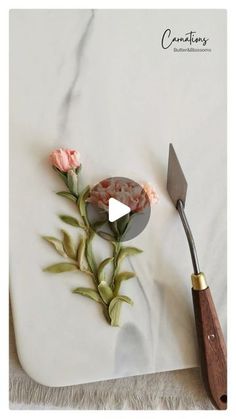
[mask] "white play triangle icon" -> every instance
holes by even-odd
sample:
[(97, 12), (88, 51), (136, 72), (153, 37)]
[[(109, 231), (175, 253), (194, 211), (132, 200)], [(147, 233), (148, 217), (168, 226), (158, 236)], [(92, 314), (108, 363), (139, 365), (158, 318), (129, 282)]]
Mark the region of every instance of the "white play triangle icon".
[(113, 222), (117, 220), (127, 214), (131, 211), (130, 207), (115, 199), (114, 198), (110, 198), (109, 201), (109, 221), (112, 222)]

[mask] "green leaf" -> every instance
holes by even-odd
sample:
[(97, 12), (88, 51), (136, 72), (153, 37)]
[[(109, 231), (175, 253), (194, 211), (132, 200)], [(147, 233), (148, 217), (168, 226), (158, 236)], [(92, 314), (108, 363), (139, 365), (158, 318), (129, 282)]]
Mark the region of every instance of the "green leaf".
[(77, 200), (75, 196), (69, 192), (65, 191), (59, 191), (61, 192), (57, 192), (57, 195), (64, 197), (74, 202), (78, 201)]
[(142, 250), (135, 247), (122, 247), (120, 251), (117, 260), (118, 265), (125, 257), (132, 256), (137, 254), (142, 253)]
[(85, 296), (99, 303), (101, 303), (103, 302), (102, 299), (98, 293), (98, 292), (93, 289), (89, 288), (80, 287), (75, 289), (71, 292)]
[(111, 325), (114, 326), (119, 326), (119, 321), (121, 305), (122, 302), (125, 302), (132, 305), (133, 303), (133, 302), (130, 298), (126, 296), (120, 295), (121, 296), (116, 296), (116, 297), (112, 299), (109, 305), (109, 315), (111, 319)]
[(104, 239), (110, 241), (114, 242), (114, 236), (111, 235), (111, 234), (101, 231), (100, 230), (97, 234)]
[(123, 295), (118, 295), (120, 296), (114, 297), (120, 301), (125, 302), (131, 305), (132, 305), (134, 304), (131, 298), (127, 296)]
[(85, 259), (86, 241), (85, 237), (82, 237), (79, 243), (78, 249), (77, 252), (77, 258), (79, 265), (80, 270), (83, 272), (87, 272), (88, 270), (87, 263), (86, 265)]
[(82, 164), (80, 164), (75, 170), (75, 171), (78, 175), (79, 173), (80, 172), (82, 168)]
[(124, 280), (127, 280), (136, 276), (134, 272), (132, 272), (124, 271), (126, 272), (122, 272), (117, 275), (115, 279), (115, 281), (120, 282)]
[(101, 281), (101, 282), (98, 286), (98, 290), (100, 295), (105, 303), (107, 304), (112, 300), (113, 296), (113, 292), (111, 288), (105, 281)]
[(68, 187), (70, 191), (73, 195), (78, 196), (78, 177), (74, 170), (72, 169), (73, 170), (69, 170), (67, 174)]
[(117, 227), (120, 235), (122, 236), (125, 232), (129, 223), (130, 218), (130, 214), (126, 214), (126, 215), (117, 220)]
[(100, 264), (98, 268), (98, 279), (100, 283), (104, 278), (104, 270), (107, 265), (111, 262), (112, 262), (114, 258), (113, 257), (109, 257), (109, 258), (104, 259)]
[(108, 306), (106, 305), (104, 305), (102, 306), (104, 315), (106, 320), (107, 320), (108, 324), (111, 325), (111, 321), (108, 311)]
[(119, 292), (120, 287), (123, 280), (127, 280), (133, 277), (135, 277), (135, 273), (131, 272), (122, 272), (115, 276), (114, 281), (114, 296), (118, 296), (117, 295)]
[(81, 192), (77, 201), (77, 206), (78, 204), (79, 211), (82, 217), (86, 217), (86, 200), (90, 192), (90, 188), (88, 185), (87, 188), (86, 186), (82, 192)]
[(67, 255), (72, 259), (76, 260), (76, 250), (71, 236), (64, 230), (62, 230), (63, 236), (63, 243), (64, 249)]
[(67, 224), (71, 225), (75, 227), (80, 227), (80, 224), (76, 218), (70, 216), (64, 215), (59, 215), (59, 218), (64, 222)]
[(119, 327), (120, 326), (119, 321), (120, 317), (121, 303), (118, 299), (115, 303), (114, 300), (115, 299), (111, 300), (108, 311), (109, 311), (109, 315), (111, 320), (111, 326)]
[(58, 273), (74, 271), (78, 270), (78, 266), (76, 264), (70, 263), (59, 263), (52, 265), (45, 268), (44, 271), (47, 272), (54, 273)]
[(63, 247), (63, 243), (59, 240), (58, 239), (51, 236), (42, 236), (47, 242), (53, 245), (53, 246), (60, 255), (66, 257), (66, 254)]
[(98, 221), (91, 225), (91, 226), (93, 229), (93, 230), (97, 231), (97, 229), (101, 227), (108, 222), (107, 219), (103, 219), (105, 220)]
[(119, 233), (118, 227), (117, 225), (117, 221), (112, 221), (114, 222), (109, 222), (109, 225), (116, 238), (118, 238), (120, 234)]
[(67, 186), (68, 186), (67, 175), (67, 173), (65, 172), (61, 172), (56, 166), (52, 166), (54, 171), (56, 171), (56, 172), (61, 178), (66, 185)]
[(89, 237), (86, 242), (86, 247), (85, 252), (87, 261), (92, 272), (96, 275), (97, 271), (97, 268), (95, 260), (93, 254), (92, 245), (92, 241), (95, 233), (92, 231), (90, 231), (90, 233)]

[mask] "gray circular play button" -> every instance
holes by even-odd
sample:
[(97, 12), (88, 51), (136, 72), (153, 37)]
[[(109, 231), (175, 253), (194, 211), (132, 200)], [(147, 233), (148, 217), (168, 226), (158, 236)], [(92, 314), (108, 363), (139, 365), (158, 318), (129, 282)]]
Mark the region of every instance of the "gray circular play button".
[(149, 221), (151, 209), (149, 197), (143, 187), (136, 182), (130, 179), (122, 177), (112, 177), (103, 180), (93, 187), (87, 200), (87, 214), (90, 225), (95, 232), (106, 240), (115, 241), (127, 241), (132, 239), (141, 233)]

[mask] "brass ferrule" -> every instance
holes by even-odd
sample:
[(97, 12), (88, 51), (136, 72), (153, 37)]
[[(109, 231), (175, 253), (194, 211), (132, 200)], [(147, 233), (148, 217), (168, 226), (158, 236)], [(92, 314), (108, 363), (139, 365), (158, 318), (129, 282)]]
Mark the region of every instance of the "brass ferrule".
[(198, 290), (198, 291), (206, 289), (208, 287), (206, 282), (205, 275), (201, 272), (198, 274), (192, 274), (191, 277), (192, 282), (192, 286), (194, 290)]

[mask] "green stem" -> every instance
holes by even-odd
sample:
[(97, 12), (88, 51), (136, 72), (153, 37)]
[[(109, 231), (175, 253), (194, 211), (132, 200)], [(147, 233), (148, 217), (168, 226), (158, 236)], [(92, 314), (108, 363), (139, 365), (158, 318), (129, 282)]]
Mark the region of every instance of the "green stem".
[[(99, 282), (97, 274), (97, 267), (96, 262), (94, 258), (92, 247), (92, 241), (95, 234), (90, 225), (87, 215), (86, 205), (84, 201), (85, 206), (85, 210), (82, 216), (79, 206), (75, 203), (78, 210), (80, 216), (83, 221), (83, 226), (80, 226), (84, 229), (86, 237), (86, 245), (85, 256), (87, 264), (89, 268), (89, 272), (88, 273), (92, 278), (95, 287), (98, 291), (98, 286)], [(114, 248), (114, 267), (112, 279), (113, 285), (114, 287), (114, 279), (117, 274), (119, 269), (118, 262), (118, 256), (120, 251), (121, 245), (118, 240)], [(111, 320), (109, 314), (109, 305), (104, 302), (102, 304), (103, 308), (103, 312), (106, 319), (109, 324), (111, 324)]]
[(114, 249), (113, 255), (114, 259), (113, 263), (114, 267), (113, 273), (112, 277), (111, 286), (114, 290), (115, 284), (115, 278), (118, 273), (119, 269), (118, 258), (120, 251), (121, 247), (121, 243), (120, 242), (116, 242), (114, 248)]
[(94, 232), (90, 227), (87, 238), (86, 251), (85, 253), (86, 255), (87, 262), (89, 266), (91, 271), (95, 277), (97, 282), (98, 284), (99, 282), (97, 276), (97, 268), (95, 260), (93, 255), (92, 246), (92, 241), (95, 233)]
[(121, 281), (116, 281), (114, 287), (114, 289), (113, 294), (115, 298), (118, 294), (120, 289), (121, 283)]
[(108, 310), (109, 305), (103, 302), (102, 305), (103, 303), (103, 312), (106, 319), (109, 325), (111, 324), (111, 320), (109, 314), (109, 308)]
[(86, 260), (90, 270), (93, 275), (94, 281), (97, 285), (99, 281), (98, 282), (97, 273), (97, 269), (95, 260), (93, 256), (92, 246), (92, 242), (95, 232), (91, 229), (87, 215), (86, 208), (85, 197), (83, 197), (83, 203), (84, 211), (83, 216), (80, 211), (80, 207), (76, 204), (79, 214), (82, 219), (84, 223), (84, 229), (86, 233), (86, 249), (85, 254)]

